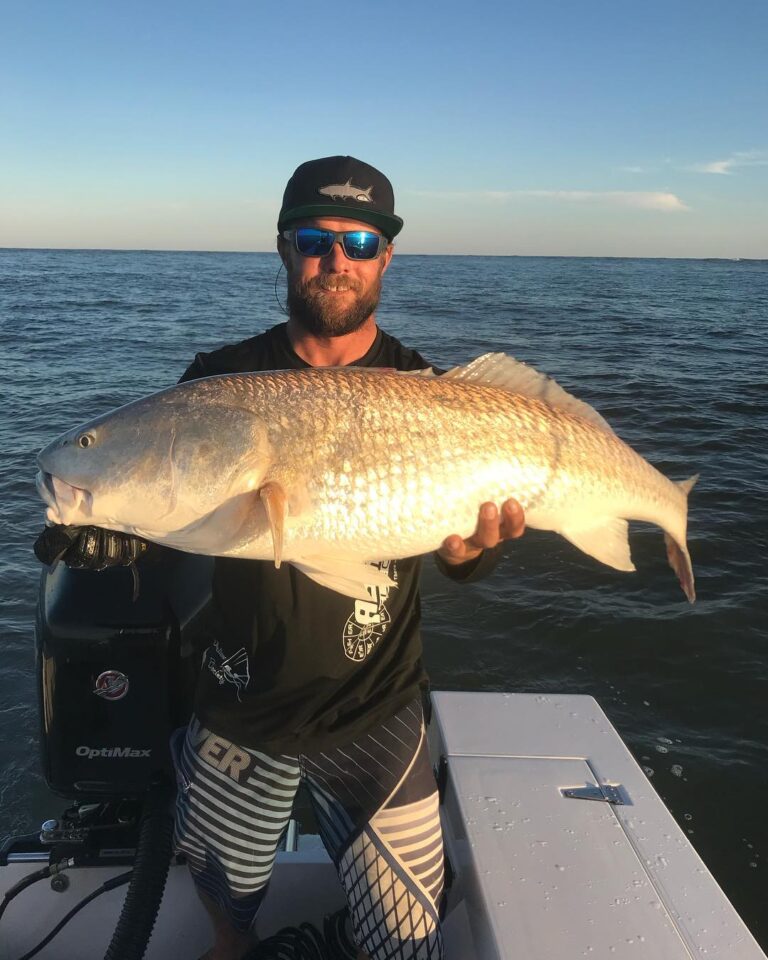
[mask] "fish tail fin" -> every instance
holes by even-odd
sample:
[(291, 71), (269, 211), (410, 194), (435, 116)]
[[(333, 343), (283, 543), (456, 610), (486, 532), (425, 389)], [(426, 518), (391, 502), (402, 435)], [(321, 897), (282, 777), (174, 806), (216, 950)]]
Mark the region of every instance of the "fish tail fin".
[[(681, 542), (665, 531), (664, 536), (668, 561), (670, 565), (678, 577), (681, 586), (690, 603), (694, 603), (696, 598), (692, 565), (685, 538)], [(699, 478), (697, 474), (683, 481), (678, 481), (676, 485), (681, 489), (686, 498)]]

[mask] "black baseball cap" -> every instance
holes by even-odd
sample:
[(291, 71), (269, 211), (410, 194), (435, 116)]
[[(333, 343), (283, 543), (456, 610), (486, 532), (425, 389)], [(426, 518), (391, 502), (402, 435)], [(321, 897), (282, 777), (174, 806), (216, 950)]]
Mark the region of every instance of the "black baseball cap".
[(390, 181), (377, 169), (351, 156), (335, 156), (305, 162), (297, 168), (286, 186), (278, 219), (278, 231), (282, 231), (293, 221), (305, 218), (328, 216), (346, 217), (376, 226), (390, 241), (399, 233), (404, 221), (394, 213), (394, 193)]

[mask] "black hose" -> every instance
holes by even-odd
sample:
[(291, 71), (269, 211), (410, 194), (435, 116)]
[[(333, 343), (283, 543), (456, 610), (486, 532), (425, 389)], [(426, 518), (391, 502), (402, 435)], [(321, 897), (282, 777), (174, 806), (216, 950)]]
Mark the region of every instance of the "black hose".
[(23, 955), (19, 960), (32, 960), (60, 931), (78, 913), (93, 900), (104, 893), (128, 882), (133, 871), (128, 871), (120, 875), (112, 878), (84, 898), (64, 916), (52, 930), (32, 949)]
[(0, 905), (0, 916), (1, 918), (11, 900), (29, 886), (38, 881), (49, 877), (52, 869), (48, 865), (29, 874), (7, 891)]
[(172, 855), (173, 831), (173, 820), (171, 805), (172, 790), (168, 783), (164, 782), (153, 786), (147, 796), (144, 806), (132, 876), (123, 907), (114, 935), (105, 955), (105, 960), (141, 960), (148, 944), (161, 902)]

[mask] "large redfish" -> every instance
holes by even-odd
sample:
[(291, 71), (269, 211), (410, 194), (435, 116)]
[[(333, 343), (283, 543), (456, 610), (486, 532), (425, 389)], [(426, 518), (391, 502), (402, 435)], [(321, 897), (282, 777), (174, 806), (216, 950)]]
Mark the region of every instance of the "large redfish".
[(367, 597), (366, 584), (391, 585), (385, 573), (368, 564), (432, 551), (450, 534), (471, 535), (480, 503), (514, 497), (523, 505), (528, 526), (558, 532), (584, 552), (619, 570), (633, 570), (627, 534), (629, 519), (653, 522), (664, 530), (669, 560), (689, 601), (694, 601), (694, 580), (686, 542), (687, 495), (696, 479), (672, 483), (618, 438), (594, 409), (570, 396), (552, 380), (505, 355), (490, 354), (440, 376), (351, 367), (223, 375), (185, 383), (128, 404), (63, 435), (39, 454), (38, 487), (52, 523), (91, 524), (131, 533), (187, 552), (290, 562), (319, 583), (351, 596)]

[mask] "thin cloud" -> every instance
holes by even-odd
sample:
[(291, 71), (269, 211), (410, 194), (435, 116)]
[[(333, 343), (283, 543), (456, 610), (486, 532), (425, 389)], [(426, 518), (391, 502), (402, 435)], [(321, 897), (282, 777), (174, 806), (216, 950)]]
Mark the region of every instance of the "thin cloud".
[(689, 209), (675, 194), (664, 192), (633, 191), (530, 191), (526, 195), (560, 199), (571, 202), (590, 203), (606, 203), (611, 205), (669, 212), (675, 212), (684, 211)]
[(747, 151), (733, 153), (729, 158), (692, 165), (689, 169), (694, 172), (721, 175), (731, 175), (734, 170), (743, 167), (768, 165), (768, 154), (763, 151)]
[(463, 191), (449, 192), (411, 191), (412, 194), (433, 199), (502, 202), (512, 201), (523, 198), (536, 198), (574, 203), (599, 204), (667, 212), (681, 212), (691, 209), (674, 194), (666, 192), (634, 191), (592, 191), (570, 190), (523, 190), (519, 191)]

